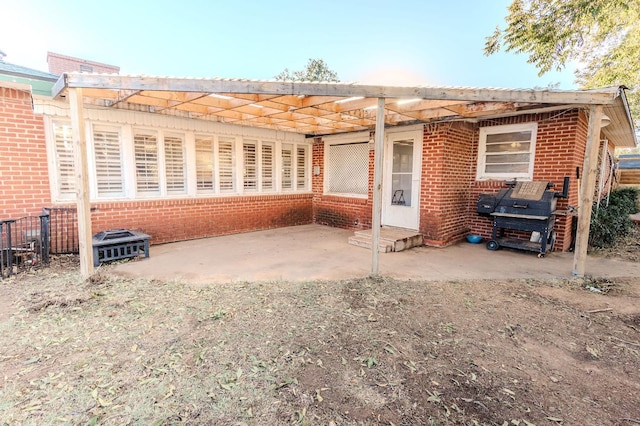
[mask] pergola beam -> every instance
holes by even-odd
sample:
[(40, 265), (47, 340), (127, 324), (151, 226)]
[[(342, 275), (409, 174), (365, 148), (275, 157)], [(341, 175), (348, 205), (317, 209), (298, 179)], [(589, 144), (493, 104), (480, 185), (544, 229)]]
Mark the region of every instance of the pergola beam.
[(322, 82), (318, 83), (308, 82), (211, 79), (173, 78), (72, 73), (65, 73), (59, 78), (52, 91), (54, 97), (58, 97), (66, 88), (95, 88), (117, 90), (124, 88), (132, 90), (144, 90), (242, 94), (267, 95), (299, 95), (312, 96), (316, 95), (345, 97), (427, 99), (439, 100), (551, 103), (575, 103), (591, 105), (600, 104), (611, 104), (618, 95), (619, 88), (615, 87), (593, 91), (563, 91), (460, 88), (386, 86)]

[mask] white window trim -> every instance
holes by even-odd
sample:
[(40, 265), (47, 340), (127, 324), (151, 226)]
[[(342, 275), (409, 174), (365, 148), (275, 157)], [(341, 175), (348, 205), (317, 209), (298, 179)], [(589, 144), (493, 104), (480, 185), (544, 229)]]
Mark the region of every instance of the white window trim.
[[(535, 158), (538, 122), (528, 122), (517, 124), (481, 127), (479, 133), (478, 154), (476, 176), (476, 181), (491, 180), (510, 180), (531, 181), (533, 177)], [(486, 163), (486, 139), (488, 135), (504, 133), (518, 132), (521, 131), (531, 131), (530, 151), (529, 149), (530, 159), (527, 173), (518, 173), (514, 172), (504, 173), (486, 173), (484, 170)]]
[[(130, 122), (124, 123), (110, 120), (86, 118), (85, 122), (88, 156), (90, 198), (92, 202), (107, 202), (196, 198), (211, 198), (250, 195), (312, 194), (311, 176), (312, 172), (312, 144), (301, 135), (234, 126), (235, 134), (228, 132), (230, 125), (224, 127), (225, 132), (218, 132), (221, 126), (213, 125), (209, 131), (193, 130), (188, 127), (193, 123), (185, 122), (183, 127), (160, 127), (138, 124), (141, 120), (136, 114)], [(123, 175), (123, 196), (98, 197), (94, 149), (93, 130), (96, 125), (119, 129)], [(219, 160), (218, 145), (220, 138), (232, 139), (234, 147), (234, 179), (236, 187), (233, 192), (220, 192), (220, 178), (216, 175), (214, 193), (197, 193), (197, 184), (195, 141), (196, 136), (211, 137), (213, 141), (213, 158), (215, 171), (219, 171)], [(135, 150), (133, 141), (136, 131), (151, 132), (156, 135), (158, 148), (158, 178), (160, 190), (158, 194), (150, 194), (138, 193), (135, 168)], [(184, 156), (186, 167), (186, 193), (167, 193), (165, 168), (164, 135), (183, 138)], [(68, 116), (57, 114), (44, 114), (45, 132), (49, 169), (49, 178), (52, 203), (67, 203), (76, 199), (72, 194), (60, 195), (57, 171), (55, 138), (53, 132), (54, 123), (70, 125)], [(257, 191), (244, 191), (242, 151), (242, 146), (244, 138), (257, 141), (257, 175), (259, 183)], [(273, 170), (274, 188), (262, 190), (262, 143), (273, 144), (274, 152)], [(283, 191), (281, 185), (281, 149), (283, 144), (290, 144), (292, 148), (292, 188)], [(297, 148), (302, 145), (307, 146), (305, 162), (307, 182), (307, 189), (297, 189)], [(171, 117), (166, 126), (182, 123)], [(203, 123), (196, 123), (200, 128)], [(264, 134), (260, 137), (261, 130)]]
[[(367, 142), (369, 146), (369, 151), (371, 148), (371, 137), (369, 132), (359, 132), (345, 135), (328, 136), (323, 138), (324, 146), (324, 151), (323, 155), (324, 159), (323, 163), (324, 167), (323, 174), (323, 194), (338, 197), (351, 198), (368, 199), (369, 194), (360, 194), (333, 192), (329, 191), (329, 148), (333, 145), (340, 145), (356, 143), (362, 143)], [(367, 179), (367, 186), (368, 184), (368, 177)]]

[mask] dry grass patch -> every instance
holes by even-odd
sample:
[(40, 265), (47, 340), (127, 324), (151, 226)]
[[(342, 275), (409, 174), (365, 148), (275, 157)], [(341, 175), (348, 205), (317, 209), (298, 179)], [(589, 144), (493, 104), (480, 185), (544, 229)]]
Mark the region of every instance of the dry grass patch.
[(601, 295), (585, 290), (585, 282), (520, 280), (432, 283), (379, 279), (296, 283), (274, 282), (197, 285), (110, 276), (108, 268), (92, 279), (84, 282), (69, 267), (61, 266), (0, 282), (4, 314), (0, 319), (0, 418), (8, 425), (49, 424), (252, 424), (488, 424), (629, 424), (640, 419), (640, 319), (638, 278), (607, 283), (613, 290)]

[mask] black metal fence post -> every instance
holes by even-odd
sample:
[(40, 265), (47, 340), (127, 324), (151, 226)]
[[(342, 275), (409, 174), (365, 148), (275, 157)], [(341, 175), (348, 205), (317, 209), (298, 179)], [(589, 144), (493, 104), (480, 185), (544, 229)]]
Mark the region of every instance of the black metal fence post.
[(41, 262), (45, 265), (49, 265), (50, 261), (49, 257), (50, 251), (50, 247), (49, 224), (50, 226), (49, 214), (43, 212), (43, 214), (39, 216), (40, 220), (40, 246)]
[(5, 260), (7, 263), (8, 261), (7, 257), (5, 254), (5, 249), (4, 226), (4, 221), (0, 221), (0, 279), (4, 279)]

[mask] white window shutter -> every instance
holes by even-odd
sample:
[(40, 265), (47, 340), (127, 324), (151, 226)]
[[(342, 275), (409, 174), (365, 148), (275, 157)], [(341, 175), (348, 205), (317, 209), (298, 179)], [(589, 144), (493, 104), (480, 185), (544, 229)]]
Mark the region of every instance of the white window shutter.
[(57, 169), (57, 179), (59, 195), (63, 198), (68, 198), (74, 194), (76, 185), (74, 171), (74, 152), (71, 126), (67, 124), (63, 124), (54, 122), (53, 125), (54, 129), (55, 147), (55, 161)]
[(257, 191), (257, 186), (258, 175), (257, 172), (257, 141), (245, 140), (243, 143), (243, 168), (244, 174), (243, 179), (245, 191)]
[(296, 164), (296, 190), (308, 190), (307, 154), (308, 146), (297, 145)]
[(206, 138), (196, 137), (196, 180), (197, 178), (196, 187), (198, 193), (211, 193), (215, 191), (214, 168), (213, 141), (212, 138)]
[(223, 138), (221, 137), (218, 142), (219, 183), (220, 187), (220, 192), (234, 192), (235, 188), (234, 159), (234, 148), (235, 140), (232, 138)]
[(160, 190), (159, 186), (158, 171), (158, 148), (157, 137), (153, 134), (136, 133), (134, 136), (134, 146), (136, 173), (136, 185), (138, 193), (147, 194), (159, 194)]
[(124, 195), (123, 169), (122, 164), (120, 141), (120, 134), (117, 128), (95, 127), (93, 133), (93, 139), (96, 177), (97, 189), (99, 197), (115, 197)]
[(282, 164), (281, 176), (282, 188), (284, 191), (293, 189), (293, 146), (290, 144), (282, 144), (281, 154)]
[(270, 191), (274, 190), (274, 144), (270, 142), (263, 142), (261, 148), (261, 180), (262, 178), (261, 189), (264, 191)]
[(182, 137), (169, 136), (165, 136), (164, 141), (165, 167), (166, 187), (167, 193), (174, 194), (178, 193), (181, 194), (186, 192), (186, 162), (184, 152), (184, 143)]

